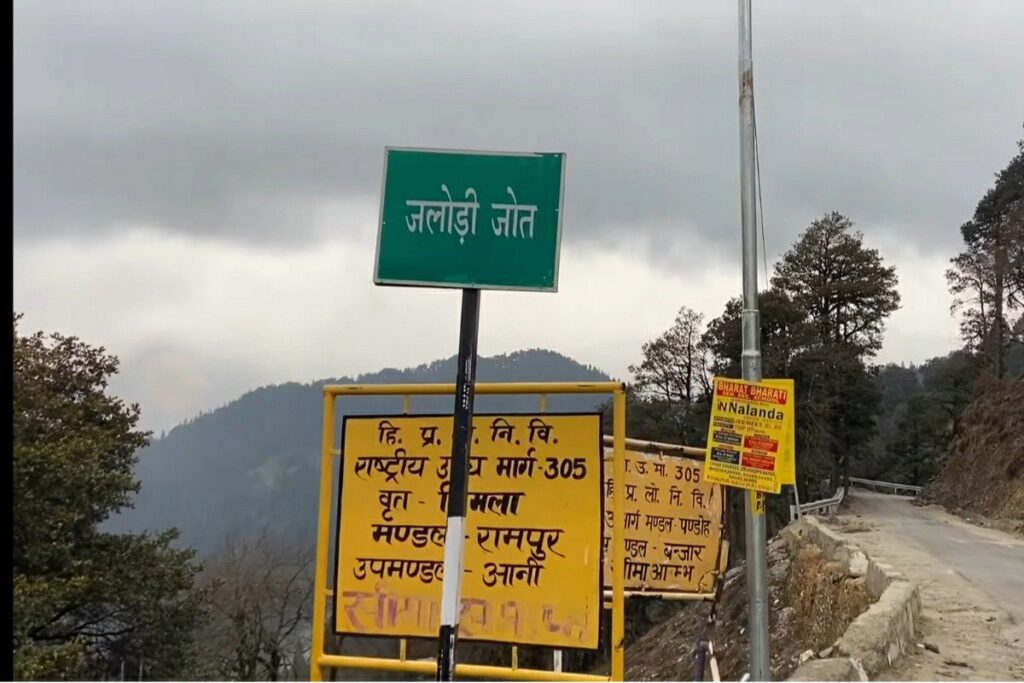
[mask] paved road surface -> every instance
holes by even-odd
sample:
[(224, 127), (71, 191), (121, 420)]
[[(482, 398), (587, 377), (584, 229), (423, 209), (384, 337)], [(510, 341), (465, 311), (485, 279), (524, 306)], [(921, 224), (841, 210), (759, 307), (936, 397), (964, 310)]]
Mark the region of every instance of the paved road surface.
[(906, 541), (939, 560), (946, 567), (952, 569), (988, 594), (1019, 624), (1024, 624), (1024, 540), (999, 531), (976, 526), (942, 513), (932, 506), (922, 507), (913, 505), (908, 498), (853, 489), (853, 497), (859, 505), (858, 512), (867, 520), (884, 520), (898, 524), (901, 533)]
[(1024, 680), (1024, 539), (992, 529), (978, 527), (935, 506), (914, 506), (909, 499), (855, 489), (840, 514), (826, 521), (848, 535), (851, 541), (862, 547), (875, 560), (889, 564), (919, 585), (922, 605), (917, 641), (934, 645), (938, 653), (914, 645), (883, 678), (889, 680)]

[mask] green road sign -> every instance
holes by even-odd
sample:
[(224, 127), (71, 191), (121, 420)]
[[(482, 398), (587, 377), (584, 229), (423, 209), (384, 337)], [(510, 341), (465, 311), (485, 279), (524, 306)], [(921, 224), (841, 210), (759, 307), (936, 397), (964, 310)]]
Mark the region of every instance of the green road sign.
[(560, 153), (531, 154), (386, 148), (380, 219), (373, 281), (379, 285), (413, 285), (439, 287), (557, 291), (565, 155)]

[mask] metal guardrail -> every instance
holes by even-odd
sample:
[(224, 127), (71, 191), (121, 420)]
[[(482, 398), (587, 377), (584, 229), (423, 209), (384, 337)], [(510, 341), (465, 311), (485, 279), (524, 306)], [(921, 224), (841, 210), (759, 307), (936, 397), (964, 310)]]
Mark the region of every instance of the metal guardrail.
[(790, 505), (790, 520), (792, 521), (798, 517), (807, 514), (834, 514), (845, 498), (846, 494), (846, 488), (839, 488), (832, 497), (799, 505), (799, 515), (797, 509), (798, 505)]
[(909, 491), (915, 496), (921, 492), (924, 487), (883, 481), (872, 480), (854, 477), (849, 477), (850, 483), (869, 488), (872, 490), (881, 489), (891, 489), (894, 495), (898, 495), (900, 490)]
[[(835, 514), (846, 496), (846, 489), (841, 486), (832, 497), (798, 505), (790, 505), (790, 517), (791, 521), (804, 514)], [(848, 478), (852, 485), (868, 488), (872, 490), (890, 490), (895, 495), (899, 495), (899, 491), (907, 491), (915, 496), (921, 493), (923, 487), (919, 486), (853, 477)]]

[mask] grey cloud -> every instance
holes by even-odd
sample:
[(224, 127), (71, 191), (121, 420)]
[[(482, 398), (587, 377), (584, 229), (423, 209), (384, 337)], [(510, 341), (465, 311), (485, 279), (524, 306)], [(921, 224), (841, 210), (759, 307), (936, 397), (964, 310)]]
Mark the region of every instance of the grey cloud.
[(141, 410), (139, 428), (159, 432), (194, 416), (199, 409), (211, 410), (225, 404), (253, 387), (261, 375), (258, 369), (236, 356), (214, 354), (193, 349), (175, 339), (177, 344), (159, 343), (148, 345), (122, 358), (121, 372), (112, 379), (111, 392), (129, 402), (139, 403)]
[[(384, 145), (401, 145), (565, 151), (568, 155), (566, 239), (614, 243), (638, 234), (671, 253), (672, 233), (692, 231), (721, 250), (736, 243), (738, 170), (735, 7), (731, 4), (655, 3), (637, 7), (622, 3), (195, 3), (100, 1), (88, 3), (20, 2), (14, 11), (14, 225), (17, 239), (69, 233), (92, 234), (141, 223), (196, 234), (296, 244), (312, 240), (311, 213), (322, 201), (375, 203)], [(811, 218), (833, 208), (847, 213), (867, 232), (897, 229), (925, 252), (957, 244), (956, 228), (1012, 152), (1024, 114), (1024, 72), (1018, 40), (1024, 32), (1024, 3), (942, 3), (930, 1), (894, 3), (755, 3), (755, 71), (769, 252), (780, 251)]]

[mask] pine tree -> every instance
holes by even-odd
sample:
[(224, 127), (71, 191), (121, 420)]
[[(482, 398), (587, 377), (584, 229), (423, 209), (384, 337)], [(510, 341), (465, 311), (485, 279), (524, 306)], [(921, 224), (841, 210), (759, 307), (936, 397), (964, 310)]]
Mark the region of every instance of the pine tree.
[(952, 266), (946, 273), (947, 281), (954, 300), (951, 311), (961, 313), (961, 333), (968, 350), (981, 355), (997, 377), (1002, 378), (1005, 373), (1005, 357), (1015, 326), (1014, 315), (1024, 317), (1024, 139), (1018, 142), (1018, 153), (996, 177), (996, 183), (978, 203), (972, 219), (960, 226), (965, 249), (950, 261)]
[(894, 267), (884, 265), (878, 250), (864, 246), (862, 234), (854, 230), (850, 219), (837, 212), (830, 212), (812, 223), (777, 265), (771, 281), (773, 286), (806, 312), (808, 324), (814, 329), (814, 343), (801, 356), (800, 374), (808, 377), (807, 384), (816, 393), (814, 404), (819, 411), (818, 432), (825, 436), (827, 452), (831, 454), (831, 486), (833, 490), (840, 484), (848, 485), (851, 457), (863, 451), (872, 434), (880, 395), (872, 379), (873, 369), (866, 364), (882, 346), (886, 319), (899, 307), (898, 279)]
[(117, 371), (117, 359), (74, 338), (56, 334), (18, 336), (18, 315), (14, 315), (13, 467), (13, 644), (16, 679), (102, 678), (118, 676), (122, 667), (137, 672), (144, 656), (147, 675), (158, 678), (185, 678), (193, 627), (203, 618), (203, 593), (193, 588), (197, 568), (192, 562), (194, 552), (171, 547), (178, 533), (172, 530), (156, 535), (109, 534), (100, 530), (100, 524), (115, 512), (128, 506), (140, 486), (133, 476), (136, 450), (147, 443), (148, 433), (138, 430), (139, 408), (107, 394), (108, 379)]

